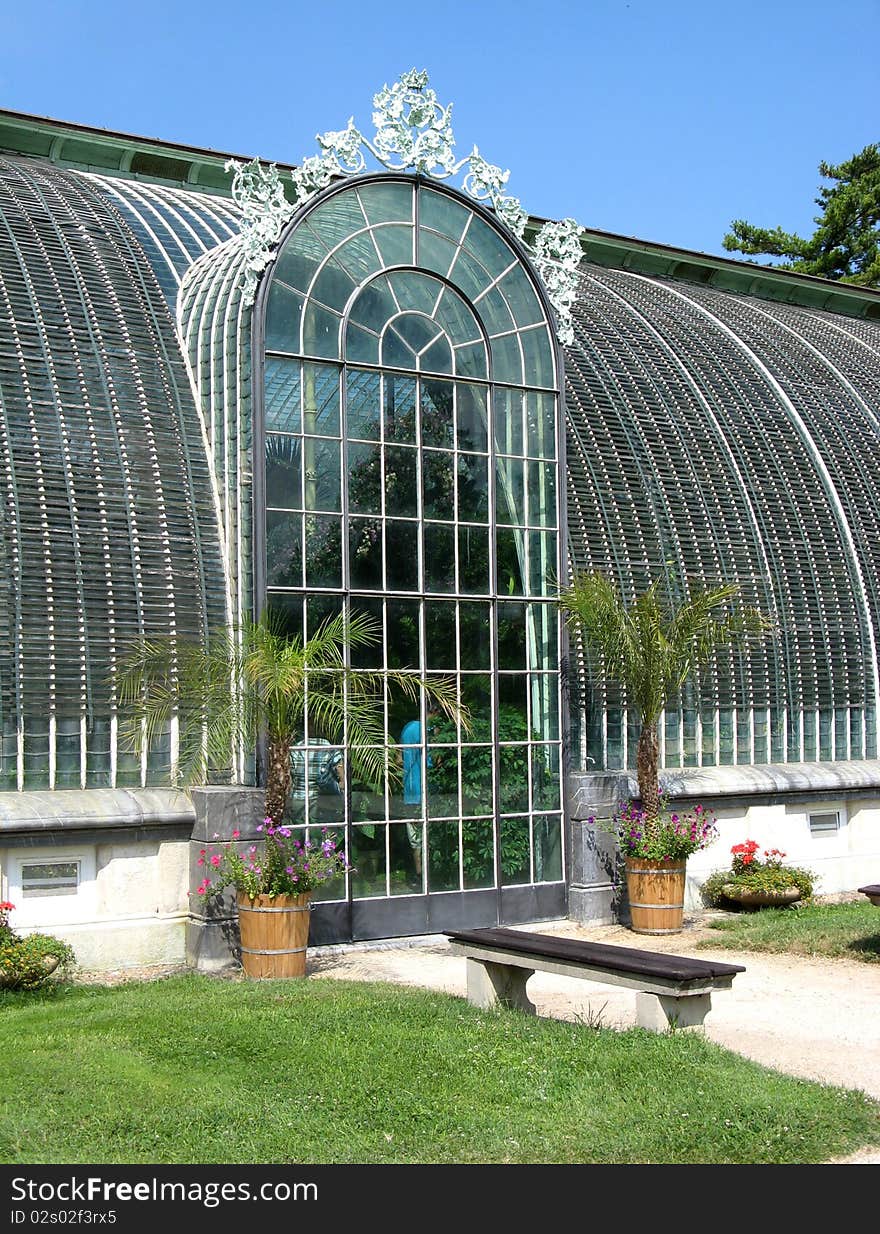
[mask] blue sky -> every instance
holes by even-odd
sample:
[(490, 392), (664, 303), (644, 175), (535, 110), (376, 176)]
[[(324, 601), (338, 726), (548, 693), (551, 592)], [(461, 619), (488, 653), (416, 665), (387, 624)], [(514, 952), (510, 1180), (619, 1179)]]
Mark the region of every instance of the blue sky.
[(722, 253), (721, 239), (732, 218), (810, 232), (821, 161), (840, 162), (880, 137), (877, 115), (880, 0), (846, 0), (834, 7), (816, 0), (741, 0), (734, 6), (706, 0), (536, 0), (354, 3), (349, 0), (235, 0), (152, 0), (146, 4), (92, 0), (21, 3), (0, 0), (0, 107), (291, 163), (314, 151), (315, 132), (344, 127), (349, 115), (368, 127), (372, 93), (410, 67), (426, 68), (441, 101), (452, 102), (458, 151), (465, 155), (475, 143), (486, 158), (511, 170), (510, 189), (534, 215), (573, 216), (589, 227), (712, 253)]

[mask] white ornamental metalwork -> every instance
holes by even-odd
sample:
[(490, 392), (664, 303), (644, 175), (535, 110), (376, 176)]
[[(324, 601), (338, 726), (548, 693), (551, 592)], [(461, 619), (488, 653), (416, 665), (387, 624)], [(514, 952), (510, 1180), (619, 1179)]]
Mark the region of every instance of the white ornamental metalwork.
[(271, 260), (283, 230), (294, 211), (337, 178), (358, 174), (367, 168), (366, 151), (389, 171), (408, 171), (445, 181), (463, 172), (462, 189), (473, 199), (488, 204), (503, 224), (532, 254), (557, 317), (557, 333), (563, 345), (573, 341), (572, 306), (575, 300), (583, 227), (572, 218), (544, 224), (529, 244), (524, 237), (529, 216), (517, 198), (506, 192), (510, 172), (486, 161), (476, 147), (465, 157), (457, 159), (451, 121), (452, 105), (441, 106), (425, 72), (412, 69), (391, 86), (385, 85), (373, 98), (374, 137), (367, 138), (350, 119), (345, 130), (324, 132), (315, 138), (322, 153), (306, 158), (290, 174), (294, 189), (292, 201), (286, 198), (281, 177), (274, 163), (266, 168), (257, 159), (245, 165), (230, 159), (225, 168), (233, 173), (232, 195), (242, 212), (242, 241), (246, 254), (245, 302), (252, 305), (259, 276)]

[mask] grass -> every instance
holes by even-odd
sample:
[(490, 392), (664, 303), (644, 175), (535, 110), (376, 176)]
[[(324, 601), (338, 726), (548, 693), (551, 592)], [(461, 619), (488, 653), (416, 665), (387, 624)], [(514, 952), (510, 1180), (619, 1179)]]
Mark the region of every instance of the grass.
[(0, 994), (0, 1016), (7, 1048), (0, 1055), (0, 1161), (7, 1163), (495, 1163), (787, 1163), (824, 1161), (880, 1141), (880, 1106), (863, 1095), (775, 1073), (690, 1033), (621, 1032), (512, 1013), (485, 1013), (452, 996), (389, 985), (319, 980), (248, 983), (188, 975), (116, 988), (71, 986), (25, 995)]
[(697, 944), (701, 948), (744, 950), (832, 958), (848, 958), (871, 963), (880, 963), (880, 909), (866, 901), (832, 904), (808, 904), (799, 908), (763, 909), (752, 912), (744, 912), (708, 923), (714, 936)]

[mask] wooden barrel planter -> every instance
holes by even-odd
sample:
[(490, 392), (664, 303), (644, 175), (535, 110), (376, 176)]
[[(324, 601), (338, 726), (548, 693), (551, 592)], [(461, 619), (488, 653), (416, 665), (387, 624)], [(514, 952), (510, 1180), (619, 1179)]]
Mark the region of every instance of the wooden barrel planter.
[(655, 861), (639, 858), (626, 858), (626, 870), (631, 926), (634, 932), (645, 934), (664, 934), (681, 932), (683, 923), (686, 862)]
[(309, 932), (311, 892), (295, 896), (259, 896), (252, 900), (240, 891), (238, 899), (242, 965), (247, 976), (259, 979), (304, 977), (306, 972), (306, 956)]

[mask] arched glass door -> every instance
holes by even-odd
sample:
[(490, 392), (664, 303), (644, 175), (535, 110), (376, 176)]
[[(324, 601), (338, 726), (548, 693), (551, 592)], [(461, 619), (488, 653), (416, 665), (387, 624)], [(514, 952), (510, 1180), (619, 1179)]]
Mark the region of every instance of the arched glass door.
[(381, 643), (358, 652), (354, 664), (452, 678), (473, 719), (469, 732), (386, 691), (383, 719), (394, 763), (381, 789), (354, 780), (343, 756), (307, 716), (301, 744), (293, 751), (294, 784), (289, 821), (298, 828), (343, 828), (355, 870), (313, 914), (313, 939), (377, 937), (556, 915), (565, 907), (558, 614), (550, 598), (560, 559), (557, 351), (544, 302), (522, 254), (486, 212), (455, 192), (403, 176), (364, 177), (327, 192), (292, 222), (258, 301), (255, 354), (264, 360), (256, 403), (255, 456), (265, 459), (255, 489), (258, 594), (296, 630), (309, 634), (340, 608), (372, 613), (382, 633)]

